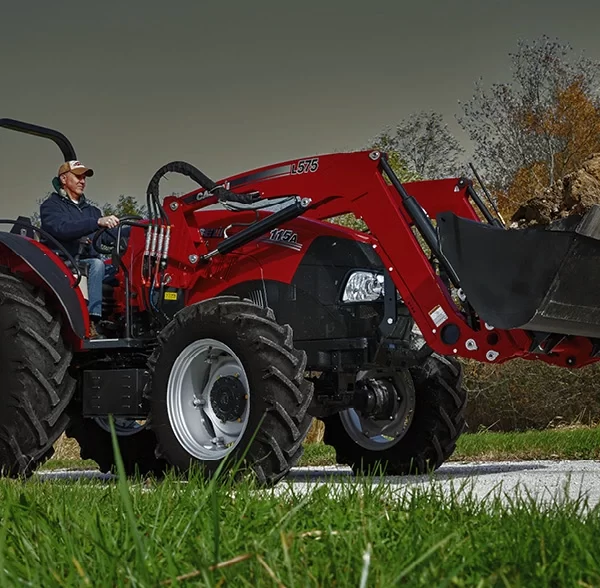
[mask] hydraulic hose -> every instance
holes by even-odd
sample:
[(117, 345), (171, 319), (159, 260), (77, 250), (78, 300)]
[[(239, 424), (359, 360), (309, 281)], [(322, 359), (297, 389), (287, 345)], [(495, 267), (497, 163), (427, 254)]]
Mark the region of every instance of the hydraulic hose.
[(166, 174), (172, 172), (187, 176), (193, 180), (208, 192), (216, 196), (219, 200), (247, 204), (252, 202), (256, 199), (255, 195), (247, 194), (238, 194), (229, 190), (217, 184), (196, 167), (188, 163), (181, 161), (174, 161), (165, 165), (155, 172), (149, 183), (147, 190), (147, 203), (151, 220), (155, 219), (158, 211), (162, 219), (166, 221), (166, 216), (159, 201), (159, 182)]
[[(150, 299), (153, 287), (162, 288), (162, 278), (166, 265), (166, 255), (168, 248), (170, 232), (169, 220), (160, 202), (159, 195), (159, 182), (168, 173), (174, 172), (188, 177), (194, 181), (213, 197), (221, 201), (235, 202), (245, 204), (254, 202), (257, 198), (257, 194), (239, 194), (232, 192), (217, 184), (196, 167), (186, 162), (180, 161), (173, 161), (159, 168), (152, 177), (147, 188), (146, 198), (149, 217), (149, 222), (142, 268), (142, 285), (150, 289)], [(156, 319), (160, 309), (154, 309), (151, 301), (148, 307)], [(153, 277), (152, 262), (155, 258), (155, 271)]]

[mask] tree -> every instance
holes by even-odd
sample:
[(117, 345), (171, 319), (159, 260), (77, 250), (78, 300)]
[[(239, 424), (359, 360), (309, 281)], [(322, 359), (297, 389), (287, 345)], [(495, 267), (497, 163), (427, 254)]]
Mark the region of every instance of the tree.
[(36, 199), (37, 208), (29, 217), (31, 222), (34, 227), (40, 228), (41, 222), (39, 208), (44, 201), (52, 194), (48, 192), (45, 197)]
[(376, 138), (369, 143), (367, 149), (376, 149), (387, 154), (389, 164), (394, 172), (402, 182), (408, 182), (420, 179), (417, 173), (410, 170), (408, 165), (402, 154), (398, 149), (392, 134), (389, 129), (379, 134)]
[(132, 196), (120, 195), (117, 204), (113, 205), (109, 203), (103, 205), (102, 210), (104, 215), (114, 215), (118, 217), (129, 216), (139, 216), (144, 217), (148, 214), (145, 206), (138, 203), (135, 197)]
[(577, 168), (586, 157), (600, 149), (600, 111), (597, 90), (598, 76), (600, 65), (582, 56), (573, 56), (570, 45), (551, 40), (545, 35), (532, 43), (518, 42), (518, 52), (509, 54), (512, 61), (512, 83), (494, 83), (486, 92), (480, 80), (470, 101), (463, 105), (464, 115), (458, 120), (476, 145), (475, 159), (498, 195), (514, 206), (515, 201), (533, 195), (533, 191), (552, 186), (557, 179)]
[(461, 166), (460, 158), (464, 151), (443, 120), (442, 114), (432, 112), (421, 112), (414, 114), (400, 122), (393, 131), (391, 128), (386, 129), (376, 138), (374, 145), (390, 153), (390, 162), (394, 158), (403, 170), (406, 176), (415, 179), (431, 179), (455, 176)]
[(530, 113), (524, 122), (524, 127), (533, 133), (547, 135), (558, 144), (562, 138), (561, 149), (551, 153), (549, 160), (536, 161), (518, 169), (507, 188), (500, 195), (500, 206), (509, 212), (536, 194), (541, 194), (566, 175), (580, 168), (584, 161), (592, 154), (600, 152), (600, 109), (586, 94), (578, 81), (558, 93), (556, 103), (546, 111), (533, 116)]

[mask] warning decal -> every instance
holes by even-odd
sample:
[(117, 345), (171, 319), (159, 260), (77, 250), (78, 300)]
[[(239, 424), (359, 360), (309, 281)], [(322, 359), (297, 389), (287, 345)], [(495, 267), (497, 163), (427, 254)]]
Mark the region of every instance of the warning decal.
[(438, 327), (443, 324), (447, 319), (448, 321), (448, 316), (445, 312), (442, 307), (438, 305), (428, 313), (436, 327)]

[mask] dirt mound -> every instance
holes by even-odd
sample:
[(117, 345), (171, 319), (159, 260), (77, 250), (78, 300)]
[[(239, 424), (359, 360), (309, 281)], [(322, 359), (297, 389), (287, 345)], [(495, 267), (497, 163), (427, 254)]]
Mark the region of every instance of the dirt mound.
[(511, 218), (511, 228), (522, 228), (530, 226), (547, 225), (553, 222), (569, 216), (583, 214), (595, 204), (600, 204), (600, 153), (591, 156), (585, 161), (580, 169), (567, 175), (556, 183), (550, 188), (535, 196), (521, 205)]

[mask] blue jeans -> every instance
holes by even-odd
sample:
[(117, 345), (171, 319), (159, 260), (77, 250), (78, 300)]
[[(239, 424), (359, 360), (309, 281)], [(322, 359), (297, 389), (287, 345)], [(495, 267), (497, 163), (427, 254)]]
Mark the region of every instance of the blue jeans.
[(87, 265), (88, 271), (87, 283), (88, 291), (88, 311), (91, 319), (100, 319), (102, 314), (102, 299), (103, 283), (106, 273), (106, 265), (101, 259), (97, 258), (80, 259), (79, 263)]

